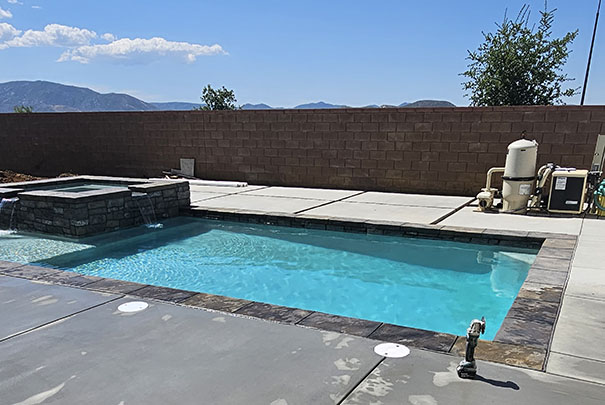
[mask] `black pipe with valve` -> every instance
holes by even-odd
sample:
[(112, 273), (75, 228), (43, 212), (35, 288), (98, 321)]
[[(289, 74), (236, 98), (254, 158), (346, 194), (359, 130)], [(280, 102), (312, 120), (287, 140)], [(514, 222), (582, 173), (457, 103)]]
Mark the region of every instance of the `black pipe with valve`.
[(477, 368), (474, 356), (475, 349), (478, 343), (479, 336), (485, 332), (486, 323), (485, 321), (485, 317), (482, 317), (481, 320), (474, 319), (467, 330), (466, 341), (466, 348), (465, 359), (461, 361), (459, 365), (456, 369), (459, 378), (474, 379), (477, 373)]

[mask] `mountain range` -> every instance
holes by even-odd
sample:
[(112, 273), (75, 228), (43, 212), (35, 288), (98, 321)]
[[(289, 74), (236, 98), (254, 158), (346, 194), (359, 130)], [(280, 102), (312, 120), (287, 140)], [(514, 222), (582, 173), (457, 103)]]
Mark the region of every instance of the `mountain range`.
[[(68, 112), (91, 111), (165, 111), (169, 110), (178, 111), (191, 110), (200, 106), (201, 104), (182, 102), (145, 102), (127, 94), (114, 93), (102, 94), (87, 88), (44, 81), (13, 81), (0, 84), (0, 112), (12, 112), (16, 106), (31, 106), (34, 112)], [(365, 108), (416, 107), (454, 107), (455, 105), (447, 101), (433, 100), (422, 100), (412, 103), (403, 103), (397, 106), (387, 105), (372, 105), (364, 106)], [(294, 106), (293, 109), (325, 109), (352, 108), (345, 105), (337, 105), (321, 101)], [(266, 104), (248, 104), (241, 105), (241, 109), (250, 110), (272, 109), (281, 107), (272, 107)]]

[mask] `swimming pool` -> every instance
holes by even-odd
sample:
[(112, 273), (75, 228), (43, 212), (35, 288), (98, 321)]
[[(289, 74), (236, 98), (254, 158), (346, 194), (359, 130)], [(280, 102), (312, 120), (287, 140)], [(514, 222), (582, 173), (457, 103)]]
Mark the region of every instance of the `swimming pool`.
[(0, 235), (0, 259), (55, 267), (85, 274), (226, 296), (460, 335), (464, 335), (471, 319), (485, 316), (489, 325), (483, 339), (492, 340), (511, 306), (535, 258), (536, 250), (445, 241), (335, 232), (177, 217), (164, 222), (164, 229), (136, 228), (77, 241), (33, 235), (4, 233)]

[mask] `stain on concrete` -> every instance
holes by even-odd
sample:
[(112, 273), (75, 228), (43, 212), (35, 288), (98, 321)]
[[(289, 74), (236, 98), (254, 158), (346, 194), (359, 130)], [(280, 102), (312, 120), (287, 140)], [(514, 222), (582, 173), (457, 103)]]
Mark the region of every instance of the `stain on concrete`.
[(393, 383), (387, 380), (382, 377), (380, 368), (377, 368), (363, 381), (349, 399), (350, 402), (355, 403), (362, 403), (366, 404), (369, 402), (367, 396), (379, 399), (388, 395), (393, 389)]
[(63, 389), (67, 382), (77, 376), (74, 375), (64, 382), (46, 391), (41, 392), (30, 397), (18, 403), (13, 404), (16, 405), (37, 405), (42, 403), (56, 394)]
[(339, 341), (335, 347), (335, 349), (339, 350), (345, 348), (345, 347), (348, 348), (348, 343), (354, 340), (354, 338), (348, 337), (343, 337), (343, 338), (340, 342)]
[(161, 318), (163, 321), (167, 321), (171, 319), (172, 317), (172, 315), (168, 314), (165, 315), (161, 317), (163, 318)]
[(331, 384), (334, 385), (348, 385), (351, 379), (351, 377), (352, 376), (344, 374), (346, 375), (332, 376), (332, 380)]
[(226, 323), (226, 321), (225, 317), (221, 317), (223, 316), (219, 317), (216, 317), (212, 319), (212, 321), (222, 323)]
[(433, 396), (429, 395), (410, 395), (408, 398), (409, 402), (413, 405), (438, 405), (437, 401)]
[(345, 371), (357, 370), (360, 368), (361, 362), (359, 359), (355, 358), (348, 358), (342, 359), (342, 358), (335, 361), (334, 364), (338, 370)]
[(322, 332), (322, 338), (323, 342), (326, 346), (330, 346), (334, 340), (338, 339), (341, 335), (340, 333), (334, 332)]
[(471, 380), (464, 380), (459, 378), (457, 374), (456, 369), (458, 363), (454, 362), (450, 362), (450, 364), (447, 369), (447, 371), (441, 372), (431, 372), (434, 374), (433, 379), (433, 384), (438, 387), (443, 387), (448, 385), (451, 383), (457, 383)]
[(54, 298), (53, 297), (52, 295), (45, 295), (31, 300), (32, 303), (37, 303), (50, 299)]

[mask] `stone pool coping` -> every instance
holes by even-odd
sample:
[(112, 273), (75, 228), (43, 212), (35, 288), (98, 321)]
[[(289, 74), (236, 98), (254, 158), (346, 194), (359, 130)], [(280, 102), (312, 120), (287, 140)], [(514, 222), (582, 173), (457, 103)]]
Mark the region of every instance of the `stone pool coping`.
[[(539, 248), (537, 258), (493, 341), (481, 341), (475, 353), (478, 359), (544, 371), (570, 268), (577, 241), (576, 235), (533, 232), (523, 232), (417, 224), (386, 221), (339, 219), (306, 215), (264, 214), (256, 212), (211, 210), (195, 208), (183, 211), (184, 215), (207, 219), (347, 232), (448, 240), (493, 245)], [(465, 337), (377, 322), (203, 293), (85, 275), (50, 268), (0, 261), (0, 274), (98, 291), (115, 293), (187, 306), (219, 311), (276, 322), (320, 329), (383, 341), (402, 343), (411, 347), (459, 356), (464, 355)]]
[[(0, 190), (0, 198), (11, 198), (20, 195), (28, 197), (28, 199), (42, 201), (62, 201), (66, 200), (79, 203), (95, 201), (107, 198), (107, 196), (114, 198), (124, 197), (136, 192), (148, 193), (160, 191), (173, 188), (175, 184), (183, 184), (189, 182), (186, 180), (174, 181), (154, 180), (135, 178), (129, 178), (85, 175), (87, 176), (79, 176), (47, 179), (23, 182), (3, 184)], [(109, 187), (99, 190), (82, 191), (78, 193), (58, 191), (53, 189), (37, 190), (36, 187), (54, 185), (65, 187), (89, 182), (117, 184), (113, 187)]]

